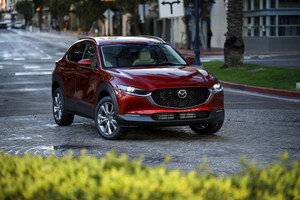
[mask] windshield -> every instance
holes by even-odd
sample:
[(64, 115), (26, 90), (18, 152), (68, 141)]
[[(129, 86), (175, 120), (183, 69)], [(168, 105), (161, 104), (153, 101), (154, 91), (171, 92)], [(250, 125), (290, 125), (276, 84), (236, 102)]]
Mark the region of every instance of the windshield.
[(135, 43), (133, 44), (119, 44), (105, 45), (100, 47), (104, 66), (112, 68), (117, 67), (125, 67), (146, 66), (164, 66), (187, 65), (186, 61), (170, 46), (166, 44), (146, 43), (141, 44), (139, 43)]

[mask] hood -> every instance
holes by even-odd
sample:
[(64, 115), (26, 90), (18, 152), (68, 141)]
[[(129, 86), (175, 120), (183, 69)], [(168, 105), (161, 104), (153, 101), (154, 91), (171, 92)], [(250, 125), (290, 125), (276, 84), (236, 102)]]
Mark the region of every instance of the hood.
[(112, 74), (115, 78), (118, 84), (123, 84), (141, 88), (149, 90), (154, 90), (158, 88), (165, 88), (188, 87), (210, 87), (216, 82), (215, 78), (209, 73), (203, 69), (191, 66), (180, 66), (178, 67), (154, 67), (132, 68), (118, 68), (110, 69)]

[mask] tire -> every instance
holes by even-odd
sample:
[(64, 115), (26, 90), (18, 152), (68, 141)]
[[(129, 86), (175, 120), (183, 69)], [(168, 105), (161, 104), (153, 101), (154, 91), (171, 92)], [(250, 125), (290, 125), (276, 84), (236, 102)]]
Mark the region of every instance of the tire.
[(223, 124), (224, 120), (224, 117), (223, 119), (217, 120), (217, 121), (213, 123), (214, 122), (206, 124), (192, 125), (190, 127), (194, 132), (200, 135), (210, 135), (215, 133), (220, 130)]
[(111, 97), (107, 96), (107, 97), (102, 98), (97, 105), (95, 113), (95, 122), (98, 132), (103, 138), (113, 140), (121, 138), (121, 137), (125, 136), (125, 129), (119, 126), (116, 120), (116, 114), (117, 116), (115, 105), (113, 102)]
[(53, 116), (56, 123), (57, 124), (60, 126), (66, 126), (71, 125), (74, 119), (74, 115), (69, 113), (65, 110), (64, 97), (63, 93), (61, 89), (62, 88), (58, 88), (54, 91), (53, 96)]

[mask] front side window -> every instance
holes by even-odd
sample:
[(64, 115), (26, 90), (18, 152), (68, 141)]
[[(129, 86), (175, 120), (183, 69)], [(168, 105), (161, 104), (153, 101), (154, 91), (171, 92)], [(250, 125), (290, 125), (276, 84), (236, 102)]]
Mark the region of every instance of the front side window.
[(92, 68), (96, 68), (98, 67), (97, 56), (95, 49), (92, 45), (88, 45), (84, 55), (83, 59), (89, 59), (91, 62), (91, 66)]
[(117, 44), (100, 46), (103, 62), (105, 67), (125, 67), (146, 66), (163, 66), (187, 65), (186, 61), (170, 46), (166, 44), (153, 44), (135, 43), (133, 44)]
[(68, 60), (73, 62), (77, 62), (81, 60), (83, 56), (84, 50), (85, 50), (86, 44), (82, 43), (80, 43), (73, 46), (73, 47), (68, 54), (67, 57)]

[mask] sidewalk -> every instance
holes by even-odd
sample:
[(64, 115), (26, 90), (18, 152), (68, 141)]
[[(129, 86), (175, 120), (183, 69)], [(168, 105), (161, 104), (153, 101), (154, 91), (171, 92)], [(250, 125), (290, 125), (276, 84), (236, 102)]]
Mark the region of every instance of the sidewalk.
[[(300, 56), (300, 51), (267, 51), (269, 52), (263, 51), (245, 51), (244, 55), (246, 56), (253, 55), (262, 55), (279, 54), (285, 55), (294, 54), (299, 54)], [(200, 50), (200, 56), (209, 56), (220, 55), (224, 55), (224, 50), (221, 48), (209, 48), (211, 49), (204, 50)], [(176, 49), (182, 54), (194, 57), (194, 53), (195, 54), (193, 50), (180, 49)]]

